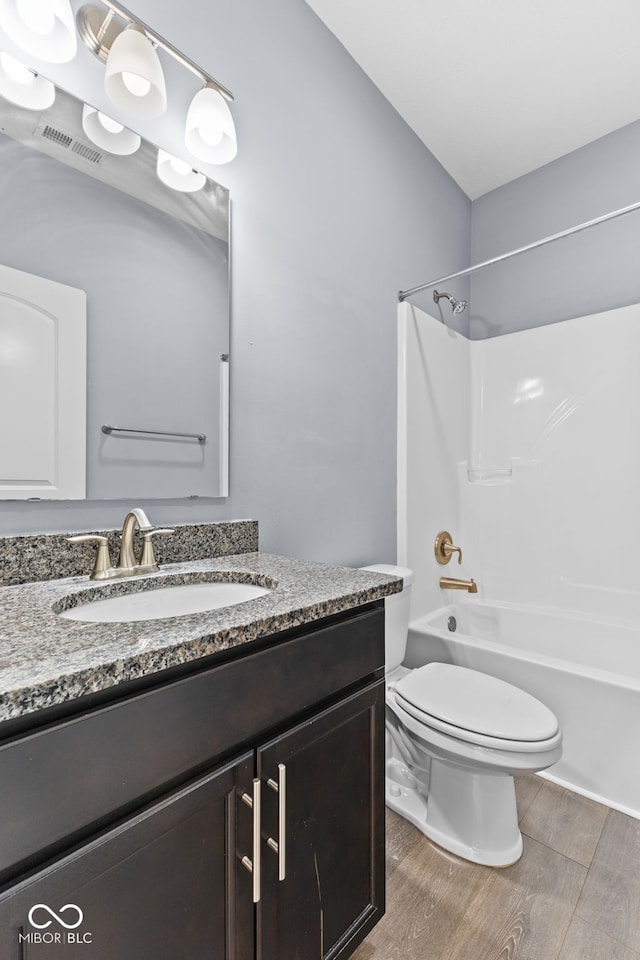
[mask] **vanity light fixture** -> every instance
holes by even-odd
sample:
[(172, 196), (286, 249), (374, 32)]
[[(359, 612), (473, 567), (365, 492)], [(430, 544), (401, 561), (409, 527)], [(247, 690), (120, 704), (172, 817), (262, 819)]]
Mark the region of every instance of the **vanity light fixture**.
[(103, 150), (112, 154), (123, 156), (131, 155), (137, 151), (141, 144), (141, 137), (105, 114), (90, 106), (85, 104), (82, 113), (82, 124), (84, 131), (91, 141)]
[(157, 175), (164, 184), (175, 190), (186, 193), (196, 192), (203, 187), (206, 181), (206, 176), (194, 170), (184, 161), (171, 155), (162, 149), (158, 149)]
[(109, 0), (99, 0), (102, 6), (90, 4), (81, 7), (76, 16), (78, 33), (92, 53), (106, 63), (105, 88), (114, 105), (139, 117), (158, 117), (166, 108), (166, 90), (158, 50), (168, 55), (198, 78), (204, 86), (195, 93), (189, 108), (186, 122), (185, 141), (188, 151), (202, 161), (218, 164), (229, 162), (237, 152), (235, 128), (228, 102), (234, 100), (231, 92), (171, 44), (123, 7)]
[(27, 109), (41, 111), (47, 109), (55, 102), (55, 86), (45, 78), (40, 76), (24, 64), (12, 56), (4, 52), (0, 52), (0, 96), (17, 105)]
[(165, 80), (159, 58), (151, 42), (141, 27), (134, 23), (130, 25), (115, 38), (107, 57), (105, 69), (105, 90), (114, 105), (138, 118), (155, 118), (166, 112), (167, 102)]
[(53, 63), (66, 63), (74, 58), (77, 48), (77, 42), (72, 9), (69, 0), (0, 0), (0, 28), (27, 54), (41, 60)]
[(188, 111), (186, 120), (185, 141), (187, 148), (194, 156), (203, 161), (217, 164), (229, 162), (237, 154), (237, 144), (234, 123), (228, 104), (217, 88), (208, 83), (195, 94)]

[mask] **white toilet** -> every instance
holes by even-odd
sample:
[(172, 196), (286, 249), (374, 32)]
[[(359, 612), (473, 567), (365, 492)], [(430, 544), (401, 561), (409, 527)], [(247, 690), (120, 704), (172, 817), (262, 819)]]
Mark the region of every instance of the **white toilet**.
[(492, 676), (448, 663), (433, 663), (411, 670), (401, 665), (406, 653), (412, 573), (406, 568), (382, 564), (364, 568), (403, 577), (404, 591), (385, 598), (386, 664), (386, 804), (417, 826), (424, 834), (445, 849), (468, 860), (490, 866), (506, 866), (518, 860), (522, 852), (522, 839), (518, 825), (513, 774), (522, 771), (539, 771), (555, 763), (561, 756), (562, 734), (556, 717), (545, 705), (522, 690)]

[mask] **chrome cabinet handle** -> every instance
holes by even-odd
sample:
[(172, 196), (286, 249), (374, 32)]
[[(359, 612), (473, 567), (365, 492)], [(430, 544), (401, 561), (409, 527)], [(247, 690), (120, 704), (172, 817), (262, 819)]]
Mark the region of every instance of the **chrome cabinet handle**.
[(261, 866), (261, 803), (260, 778), (252, 780), (253, 787), (252, 796), (246, 793), (242, 794), (241, 799), (253, 811), (253, 844), (252, 859), (245, 855), (241, 861), (245, 868), (252, 873), (253, 885), (253, 903), (259, 903), (261, 896), (261, 886), (260, 882)]
[(278, 793), (278, 839), (277, 843), (271, 836), (267, 840), (267, 844), (272, 850), (278, 854), (278, 878), (280, 882), (286, 878), (286, 765), (281, 763), (278, 766), (278, 782), (270, 778), (267, 781), (268, 786), (273, 790)]

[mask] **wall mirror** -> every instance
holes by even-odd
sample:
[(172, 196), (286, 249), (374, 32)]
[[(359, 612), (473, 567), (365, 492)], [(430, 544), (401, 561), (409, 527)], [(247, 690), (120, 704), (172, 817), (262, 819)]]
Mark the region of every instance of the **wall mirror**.
[[(58, 88), (53, 106), (41, 112), (20, 108), (0, 98), (0, 204), (3, 226), (0, 236), (0, 265), (86, 292), (86, 499), (227, 496), (228, 490), (229, 191), (210, 179), (195, 193), (182, 193), (161, 183), (156, 172), (157, 148), (145, 140), (131, 157), (102, 152), (82, 131), (82, 102)], [(32, 394), (32, 386), (13, 369), (15, 388), (0, 412), (0, 438), (20, 405)], [(2, 299), (0, 295), (0, 378), (12, 370), (11, 344), (2, 335)], [(6, 442), (0, 445), (0, 472), (4, 476), (17, 472)], [(0, 498), (17, 496), (0, 490)]]

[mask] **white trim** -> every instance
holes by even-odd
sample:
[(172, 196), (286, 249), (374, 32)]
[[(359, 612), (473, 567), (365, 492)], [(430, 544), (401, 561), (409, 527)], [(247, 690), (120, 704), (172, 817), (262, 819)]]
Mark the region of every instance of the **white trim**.
[(397, 461), (396, 484), (397, 523), (396, 542), (396, 563), (408, 567), (408, 546), (407, 539), (408, 479), (407, 475), (408, 425), (407, 370), (407, 327), (409, 319), (410, 304), (400, 303), (397, 309)]

